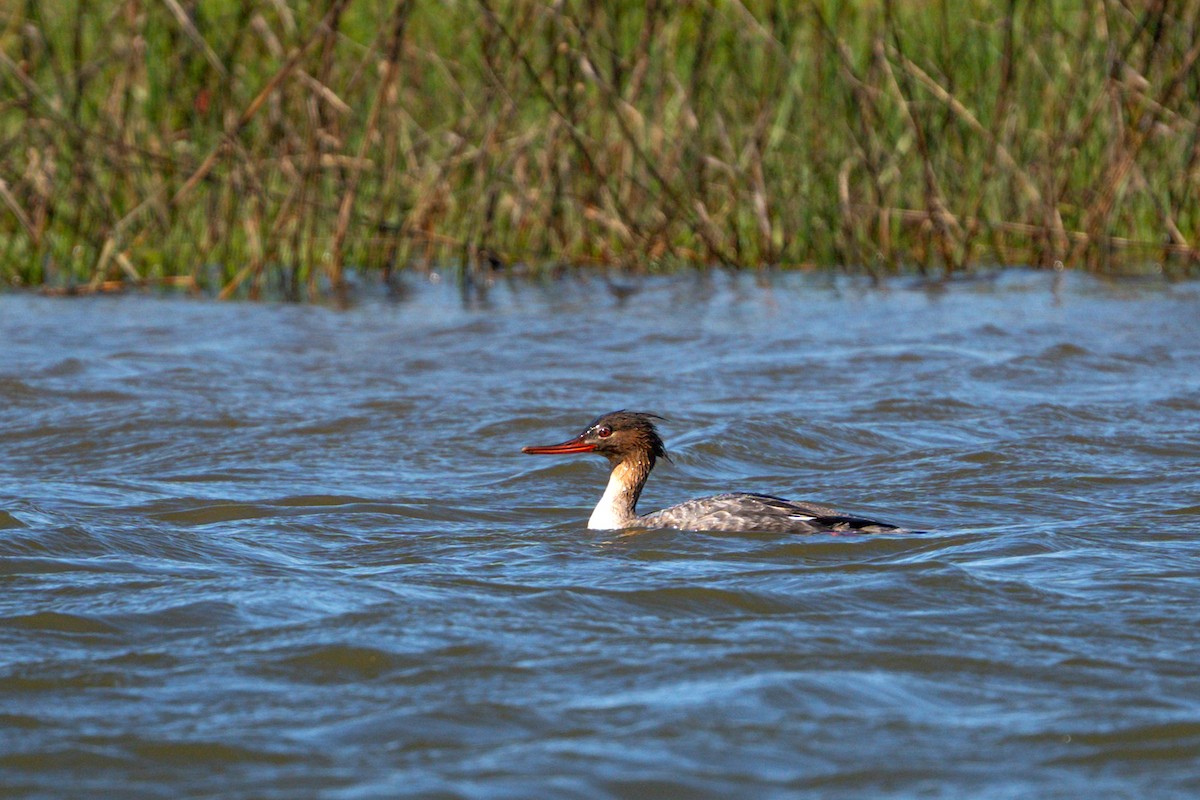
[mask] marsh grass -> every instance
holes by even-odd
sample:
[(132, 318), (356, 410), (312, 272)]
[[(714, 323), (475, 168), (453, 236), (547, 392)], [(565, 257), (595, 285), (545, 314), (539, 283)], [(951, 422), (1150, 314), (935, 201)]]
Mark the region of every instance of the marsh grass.
[(1192, 272), (1200, 257), (1200, 0), (1045, 2), (751, 2), (416, 0), (12, 0), (0, 14), (0, 281), (80, 292), (153, 283), (231, 294), (305, 296), (341, 284), (347, 268), (383, 272), (453, 263), (468, 271), (572, 263), (656, 270), (681, 265), (837, 267), (879, 274), (911, 269), (942, 276), (987, 263)]

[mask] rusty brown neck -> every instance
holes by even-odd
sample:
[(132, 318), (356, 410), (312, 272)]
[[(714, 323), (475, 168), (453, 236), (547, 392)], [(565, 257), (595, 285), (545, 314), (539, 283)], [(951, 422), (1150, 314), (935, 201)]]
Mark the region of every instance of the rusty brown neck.
[(605, 492), (589, 519), (588, 528), (593, 529), (620, 529), (638, 526), (636, 505), (655, 462), (654, 454), (643, 452), (635, 452), (622, 458), (610, 457), (610, 461), (613, 465)]

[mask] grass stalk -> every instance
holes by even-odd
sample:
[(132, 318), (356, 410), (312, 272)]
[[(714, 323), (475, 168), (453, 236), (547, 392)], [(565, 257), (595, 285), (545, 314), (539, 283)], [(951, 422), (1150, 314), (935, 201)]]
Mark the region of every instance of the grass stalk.
[(1001, 263), (1137, 272), (1159, 264), (1176, 275), (1200, 270), (1200, 0), (1019, 3), (810, 0), (803, 4), (597, 0), (425, 3), (414, 0), (162, 0), (24, 0), (0, 9), (0, 284), (76, 292), (171, 284), (234, 297), (278, 292), (297, 299), (342, 287), (350, 273), (456, 264), (473, 280), (483, 270), (600, 264), (647, 271), (691, 265), (863, 269), (876, 276), (909, 268), (936, 275)]

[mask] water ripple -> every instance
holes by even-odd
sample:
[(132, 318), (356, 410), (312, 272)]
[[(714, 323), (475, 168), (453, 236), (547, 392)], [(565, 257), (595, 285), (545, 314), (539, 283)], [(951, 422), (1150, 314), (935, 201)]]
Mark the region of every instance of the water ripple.
[[(495, 283), (484, 301), (463, 304), (451, 283), (412, 283), (401, 302), (367, 299), (348, 308), (223, 304), (138, 296), (58, 302), (22, 295), (0, 296), (0, 676), (0, 794), (19, 796), (863, 797), (1195, 796), (1200, 713), (1197, 661), (1200, 460), (1194, 419), (1200, 407), (1200, 294), (1192, 285), (1124, 288), (1083, 277), (1014, 272), (947, 286), (713, 271), (693, 276), (647, 277), (620, 302), (588, 273), (541, 284)], [(565, 440), (600, 412), (622, 407), (658, 412), (675, 462), (658, 467), (640, 502), (643, 510), (722, 490), (769, 491), (899, 521), (928, 533), (860, 536), (587, 531), (586, 520), (607, 479), (602, 460), (525, 457), (521, 445)]]

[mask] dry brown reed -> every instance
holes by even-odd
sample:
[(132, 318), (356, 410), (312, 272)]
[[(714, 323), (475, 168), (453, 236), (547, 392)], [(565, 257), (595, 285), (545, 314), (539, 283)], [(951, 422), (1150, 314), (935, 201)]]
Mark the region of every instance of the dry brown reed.
[(981, 264), (1055, 264), (1103, 270), (1152, 266), (1185, 273), (1200, 263), (1200, 0), (1045, 2), (731, 2), (471, 0), (159, 0), (21, 0), (0, 11), (0, 281), (61, 291), (102, 291), (134, 285), (177, 285), (229, 296), (310, 295), (344, 284), (348, 273), (457, 264), (470, 271), (567, 263), (657, 269), (680, 265), (839, 267), (879, 274), (910, 268), (941, 276)]

